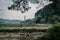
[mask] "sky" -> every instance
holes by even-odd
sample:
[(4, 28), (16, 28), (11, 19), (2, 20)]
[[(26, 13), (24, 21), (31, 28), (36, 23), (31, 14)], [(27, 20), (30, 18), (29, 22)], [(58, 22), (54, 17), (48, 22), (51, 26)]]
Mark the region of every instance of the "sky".
[[(12, 10), (8, 10), (8, 6), (9, 7), (13, 4), (12, 0), (0, 0), (0, 18), (14, 20), (12, 19), (17, 20), (24, 20), (24, 16), (26, 16), (26, 20), (29, 19), (31, 19), (35, 17), (36, 16), (34, 16), (37, 11), (38, 10), (44, 7), (44, 6), (49, 4), (49, 1), (47, 1), (41, 2), (43, 0), (40, 0), (40, 2), (39, 4), (33, 4), (29, 3), (29, 6), (32, 8), (27, 11), (29, 12), (22, 13), (19, 11)], [(44, 5), (40, 5), (43, 3), (44, 3)], [(35, 8), (38, 7), (40, 8)]]

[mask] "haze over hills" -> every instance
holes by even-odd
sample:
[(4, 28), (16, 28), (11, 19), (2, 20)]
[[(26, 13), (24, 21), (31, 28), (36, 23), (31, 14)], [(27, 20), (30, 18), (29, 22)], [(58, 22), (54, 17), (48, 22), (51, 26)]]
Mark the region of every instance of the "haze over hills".
[(21, 20), (12, 20), (4, 19), (0, 18), (0, 23), (3, 24), (19, 24), (23, 21)]

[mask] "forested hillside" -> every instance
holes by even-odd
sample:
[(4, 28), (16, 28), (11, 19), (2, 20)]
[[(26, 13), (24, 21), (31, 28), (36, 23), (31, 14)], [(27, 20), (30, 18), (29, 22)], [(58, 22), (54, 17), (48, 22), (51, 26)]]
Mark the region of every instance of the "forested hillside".
[(34, 22), (37, 23), (49, 23), (60, 22), (60, 0), (49, 0), (53, 2), (52, 3), (48, 5), (47, 5), (43, 8), (37, 11), (35, 14)]

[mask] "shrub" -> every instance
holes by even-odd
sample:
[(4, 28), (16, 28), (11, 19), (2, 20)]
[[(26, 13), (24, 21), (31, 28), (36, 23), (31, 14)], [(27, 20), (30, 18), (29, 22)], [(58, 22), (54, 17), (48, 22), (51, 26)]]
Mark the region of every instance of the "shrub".
[(48, 29), (46, 35), (40, 39), (43, 40), (60, 40), (60, 23), (56, 23), (58, 24), (54, 24), (53, 27)]

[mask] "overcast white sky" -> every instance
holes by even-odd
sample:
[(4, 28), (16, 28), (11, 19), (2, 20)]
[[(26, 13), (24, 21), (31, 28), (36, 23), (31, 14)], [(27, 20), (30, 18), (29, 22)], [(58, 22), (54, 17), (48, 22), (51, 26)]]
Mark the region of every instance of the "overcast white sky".
[[(34, 18), (35, 12), (39, 9), (35, 8), (39, 6), (39, 4), (29, 4), (30, 7), (31, 5), (31, 9), (27, 12), (23, 13), (23, 14), (19, 11), (8, 10), (7, 8), (12, 5), (13, 2), (10, 0), (0, 0), (0, 18), (9, 19), (13, 19), (20, 20), (24, 20), (24, 14), (26, 17), (26, 19), (30, 19)], [(47, 1), (47, 3), (45, 2), (44, 2), (46, 6), (48, 3)], [(40, 8), (43, 7), (42, 4)]]

